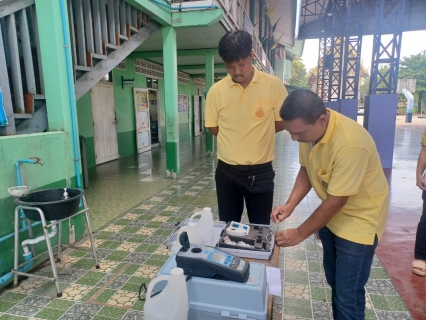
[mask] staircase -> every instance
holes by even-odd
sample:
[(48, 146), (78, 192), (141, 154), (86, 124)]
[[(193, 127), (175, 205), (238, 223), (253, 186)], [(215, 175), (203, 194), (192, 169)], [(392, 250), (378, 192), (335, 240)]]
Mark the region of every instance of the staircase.
[[(76, 101), (88, 91), (151, 35), (160, 26), (148, 16), (123, 0), (68, 0), (68, 14), (75, 85)], [(8, 70), (0, 73), (0, 84), (3, 94), (3, 102), (9, 125), (5, 127), (0, 127), (0, 135), (30, 134), (29, 133), (48, 131), (47, 111), (44, 94), (44, 87), (39, 44), (36, 14), (34, 0), (17, 0), (0, 5), (0, 70)]]

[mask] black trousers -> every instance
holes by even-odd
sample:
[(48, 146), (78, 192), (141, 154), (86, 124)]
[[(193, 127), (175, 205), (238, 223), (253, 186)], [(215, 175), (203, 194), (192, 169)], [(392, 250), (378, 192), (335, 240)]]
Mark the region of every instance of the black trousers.
[(415, 249), (415, 259), (418, 259), (426, 261), (426, 191), (422, 191), (423, 206), (422, 215), (419, 222), (416, 234)]
[[(219, 160), (215, 175), (219, 214), (220, 220), (226, 222), (233, 221), (240, 222), (245, 202), (250, 223), (259, 224), (270, 224), (270, 215), (272, 210), (274, 181), (273, 183), (273, 170), (271, 162), (258, 165), (231, 165)], [(250, 187), (253, 176), (257, 177), (261, 177), (267, 175), (267, 180), (262, 181), (263, 186), (267, 186), (265, 192), (261, 191), (252, 192)], [(255, 183), (259, 182), (261, 178), (258, 178)]]

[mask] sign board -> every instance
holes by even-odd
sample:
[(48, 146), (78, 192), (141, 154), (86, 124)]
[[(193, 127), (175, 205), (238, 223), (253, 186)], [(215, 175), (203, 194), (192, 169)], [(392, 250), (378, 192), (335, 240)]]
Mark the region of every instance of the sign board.
[(183, 95), (179, 94), (178, 97), (178, 112), (181, 113), (187, 113), (188, 111), (188, 99), (186, 95)]
[(398, 79), (397, 93), (401, 93), (403, 88), (407, 90), (411, 93), (415, 93), (416, 85), (416, 79)]

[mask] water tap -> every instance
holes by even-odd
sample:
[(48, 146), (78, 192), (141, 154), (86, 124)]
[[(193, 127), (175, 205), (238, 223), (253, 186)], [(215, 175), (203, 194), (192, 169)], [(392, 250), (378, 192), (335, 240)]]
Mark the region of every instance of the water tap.
[(42, 167), (43, 163), (42, 160), (38, 157), (31, 157), (29, 158), (35, 160), (34, 163), (35, 164), (40, 164)]

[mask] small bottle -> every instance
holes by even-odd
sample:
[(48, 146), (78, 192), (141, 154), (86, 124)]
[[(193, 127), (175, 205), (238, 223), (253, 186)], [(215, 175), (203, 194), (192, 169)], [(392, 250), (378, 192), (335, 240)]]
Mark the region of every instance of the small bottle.
[(67, 188), (64, 188), (63, 199), (65, 200), (69, 198), (67, 191)]

